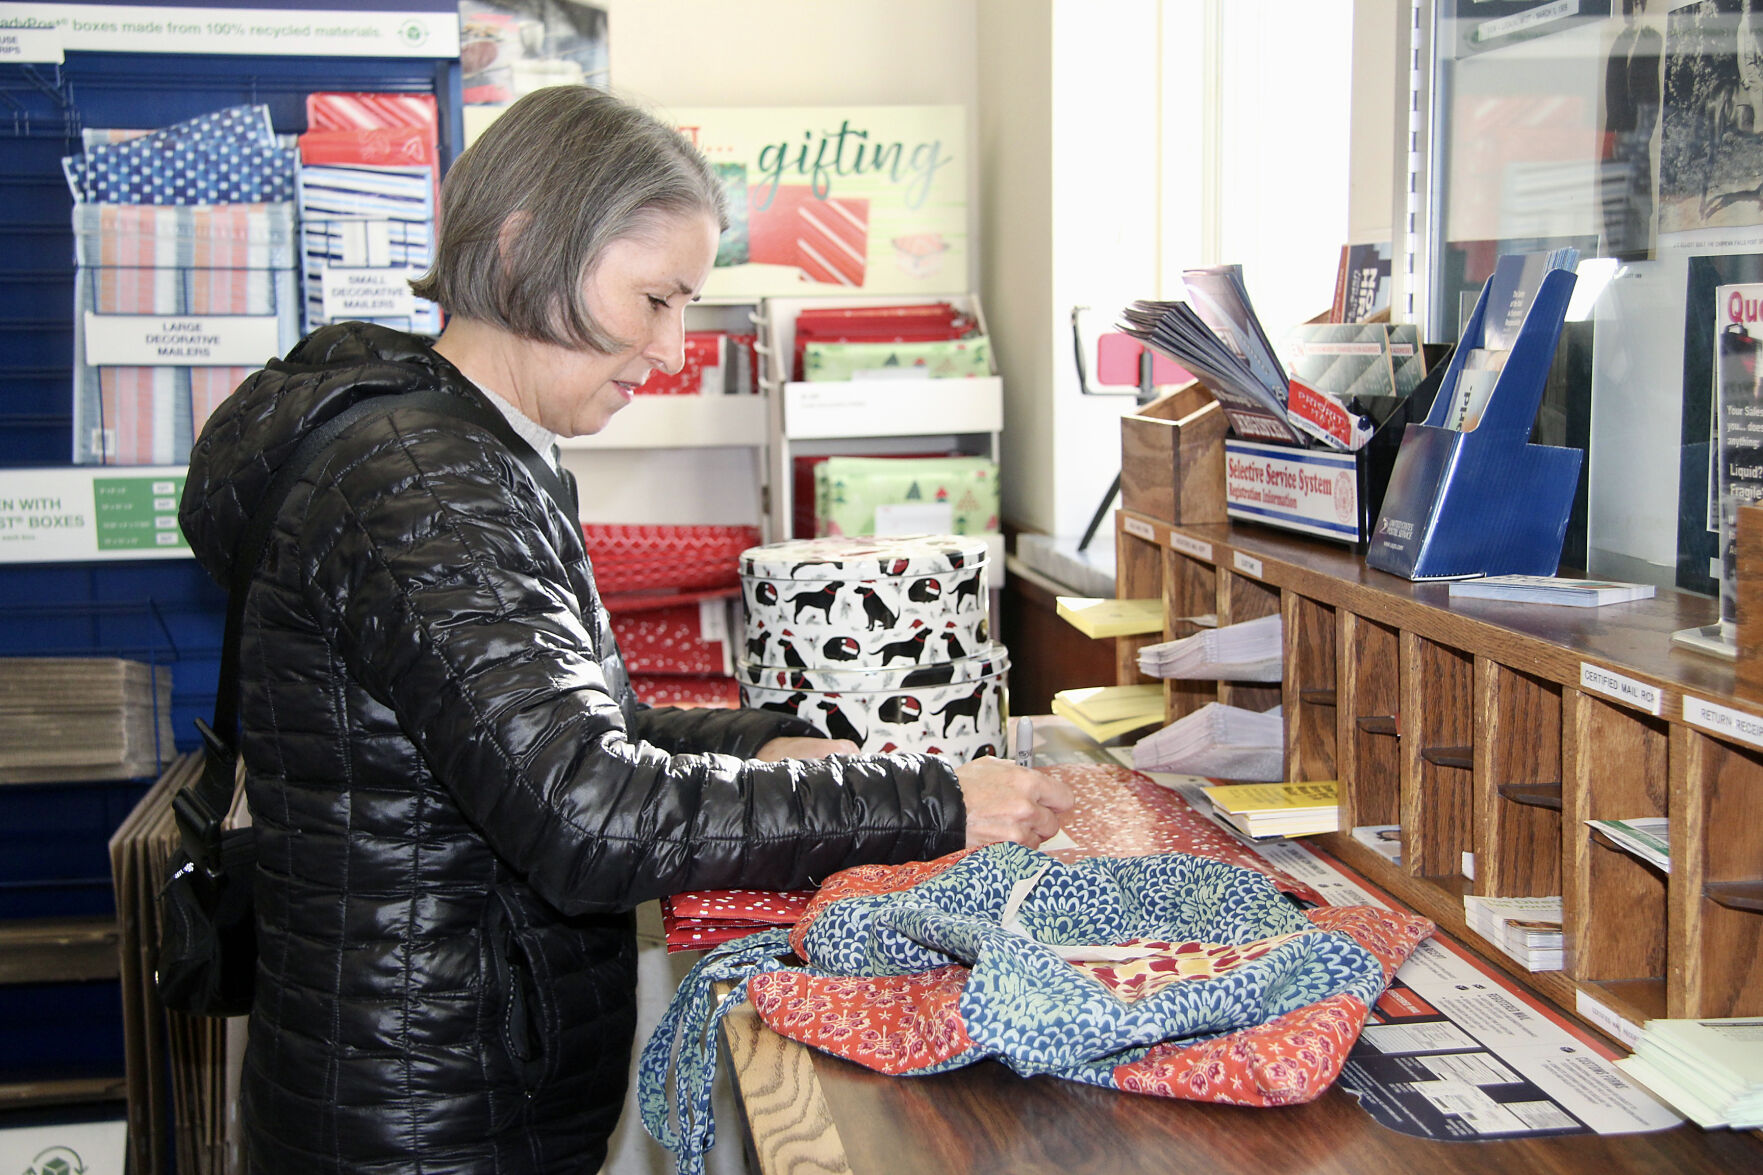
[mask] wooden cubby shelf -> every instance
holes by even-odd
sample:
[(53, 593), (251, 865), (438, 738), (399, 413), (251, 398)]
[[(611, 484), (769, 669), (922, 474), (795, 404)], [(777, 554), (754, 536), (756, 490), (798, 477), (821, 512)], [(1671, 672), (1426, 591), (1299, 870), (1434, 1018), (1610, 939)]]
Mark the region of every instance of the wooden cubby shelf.
[[(1763, 714), (1763, 692), (1739, 689), (1733, 665), (1675, 647), (1670, 634), (1715, 620), (1716, 602), (1680, 593), (1604, 608), (1533, 607), (1449, 597), (1445, 583), (1411, 582), (1369, 569), (1352, 550), (1250, 525), (1173, 524), (1130, 510), (1117, 515), (1118, 593), (1122, 598), (1162, 597), (1171, 629), (1118, 645), (1119, 681), (1136, 682), (1136, 645), (1177, 635), (1174, 618), (1213, 611), (1221, 625), (1278, 614), (1284, 630), (1283, 679), (1279, 686), (1221, 682), (1167, 682), (1165, 697), (1168, 721), (1214, 700), (1261, 711), (1283, 704), (1286, 776), (1295, 780), (1336, 778), (1341, 785), (1341, 831), (1318, 839), (1319, 845), (1565, 1010), (1592, 1020), (1763, 1015), (1763, 741), (1751, 741)], [(1562, 897), (1566, 969), (1530, 974), (1466, 927), (1464, 895)], [(1588, 820), (1670, 816), (1671, 869), (1663, 872), (1593, 833)], [(1403, 828), (1402, 865), (1394, 865), (1350, 836), (1353, 827), (1393, 824)]]
[(1763, 912), (1763, 881), (1740, 883), (1710, 883), (1704, 886), (1704, 895), (1716, 903), (1729, 909)]
[(1560, 783), (1541, 783), (1537, 784), (1509, 784), (1500, 786), (1496, 792), (1499, 796), (1518, 804), (1558, 811), (1562, 810), (1562, 791)]

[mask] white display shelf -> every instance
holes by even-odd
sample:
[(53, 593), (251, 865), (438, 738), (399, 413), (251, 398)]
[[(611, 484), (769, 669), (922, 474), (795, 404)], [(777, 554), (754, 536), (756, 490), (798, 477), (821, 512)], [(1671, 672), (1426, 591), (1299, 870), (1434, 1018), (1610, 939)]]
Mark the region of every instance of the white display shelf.
[(763, 395), (640, 395), (615, 415), (605, 429), (596, 434), (559, 440), (563, 449), (615, 449), (745, 447), (764, 446), (767, 440), (768, 418), (766, 399)]
[[(869, 378), (849, 381), (791, 381), (797, 316), (805, 309), (871, 307), (946, 301), (973, 317), (982, 335), (987, 329), (978, 296), (968, 295), (768, 298), (757, 317), (765, 389), (770, 407), (770, 525), (774, 536), (789, 535), (792, 522), (793, 458), (798, 455), (894, 453), (908, 450), (903, 438), (919, 438), (919, 442), (997, 459), (998, 435), (1003, 426), (1003, 381), (998, 375), (960, 379)], [(1001, 555), (992, 561), (1001, 579), (1004, 564)]]
[(804, 439), (994, 433), (1003, 427), (1001, 378), (991, 376), (960, 379), (869, 379), (852, 381), (792, 382), (783, 383), (783, 430), (788, 439)]

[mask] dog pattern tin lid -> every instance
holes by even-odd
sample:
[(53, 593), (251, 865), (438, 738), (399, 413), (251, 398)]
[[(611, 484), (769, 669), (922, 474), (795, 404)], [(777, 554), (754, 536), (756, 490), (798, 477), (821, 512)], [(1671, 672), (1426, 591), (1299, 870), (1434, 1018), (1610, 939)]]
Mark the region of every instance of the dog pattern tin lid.
[(890, 668), (950, 661), (970, 656), (990, 646), (987, 570), (984, 543), (958, 539), (859, 540), (836, 538), (784, 543), (748, 551), (741, 560), (746, 662), (783, 668)]
[(786, 541), (747, 549), (740, 557), (739, 571), (742, 576), (778, 580), (828, 580), (855, 581), (924, 576), (943, 576), (985, 565), (988, 550), (985, 539), (955, 535), (918, 535), (914, 536), (840, 536)]

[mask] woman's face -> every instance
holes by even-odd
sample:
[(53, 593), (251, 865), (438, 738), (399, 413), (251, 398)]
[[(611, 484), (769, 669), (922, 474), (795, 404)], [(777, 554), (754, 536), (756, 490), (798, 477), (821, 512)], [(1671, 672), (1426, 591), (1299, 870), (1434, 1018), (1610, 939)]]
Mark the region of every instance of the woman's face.
[(720, 231), (709, 214), (659, 217), (646, 232), (614, 241), (584, 281), (588, 313), (610, 334), (626, 342), (624, 348), (610, 355), (584, 348), (547, 347), (550, 361), (538, 389), (536, 422), (563, 437), (598, 433), (632, 397), (654, 368), (676, 373), (684, 364), (684, 315), (686, 306), (697, 299), (713, 265)]

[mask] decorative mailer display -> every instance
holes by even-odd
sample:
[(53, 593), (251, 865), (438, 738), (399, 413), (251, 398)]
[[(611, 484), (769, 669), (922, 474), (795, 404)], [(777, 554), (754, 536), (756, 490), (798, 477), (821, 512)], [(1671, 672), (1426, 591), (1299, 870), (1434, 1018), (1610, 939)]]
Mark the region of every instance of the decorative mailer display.
[(958, 106), (686, 108), (663, 112), (705, 153), (723, 180), (730, 204), (729, 220), (705, 294), (714, 299), (830, 293), (929, 294), (963, 291), (969, 287), (966, 109)]

